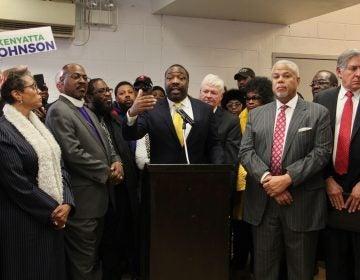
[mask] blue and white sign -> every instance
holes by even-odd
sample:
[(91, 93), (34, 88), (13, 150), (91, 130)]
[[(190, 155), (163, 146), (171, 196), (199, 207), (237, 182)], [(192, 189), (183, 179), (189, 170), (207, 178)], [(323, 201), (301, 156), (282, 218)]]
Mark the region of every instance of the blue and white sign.
[(56, 46), (51, 27), (40, 27), (38, 28), (25, 29), (10, 31), (0, 32), (0, 58), (25, 55), (56, 50)]

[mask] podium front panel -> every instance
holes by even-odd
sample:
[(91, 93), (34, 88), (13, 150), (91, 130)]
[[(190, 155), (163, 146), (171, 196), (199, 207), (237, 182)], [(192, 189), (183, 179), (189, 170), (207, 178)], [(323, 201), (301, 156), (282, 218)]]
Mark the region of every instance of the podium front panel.
[(144, 186), (143, 194), (144, 210), (146, 214), (145, 242), (145, 279), (158, 280), (197, 280), (201, 279), (212, 280), (227, 280), (229, 276), (228, 272), (229, 250), (229, 224), (231, 181), (231, 166), (227, 165), (149, 165), (147, 169), (147, 182)]

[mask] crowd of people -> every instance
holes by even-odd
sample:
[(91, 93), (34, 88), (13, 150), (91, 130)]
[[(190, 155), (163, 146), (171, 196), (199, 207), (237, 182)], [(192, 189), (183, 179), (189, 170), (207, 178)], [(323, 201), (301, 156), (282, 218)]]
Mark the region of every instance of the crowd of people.
[[(260, 77), (249, 67), (242, 68), (234, 75), (238, 88), (227, 90), (223, 80), (217, 75), (207, 74), (199, 86), (198, 99), (188, 93), (189, 73), (183, 65), (175, 64), (165, 69), (164, 87), (154, 86), (150, 77), (141, 74), (134, 82), (121, 81), (112, 90), (104, 77), (89, 79), (83, 66), (73, 63), (64, 65), (57, 74), (58, 100), (48, 104), (48, 89), (42, 75), (32, 75), (26, 65), (5, 70), (1, 73), (0, 164), (0, 280), (82, 280), (121, 280), (126, 273), (131, 279), (140, 279), (141, 183), (142, 171), (147, 164), (233, 164), (229, 188), (232, 192), (230, 207), (229, 268), (233, 271), (251, 270), (251, 277), (260, 280), (311, 280), (316, 273), (318, 260), (324, 260), (326, 267), (326, 280), (360, 279), (360, 223), (357, 218), (360, 207), (360, 132), (360, 50), (350, 48), (338, 56), (336, 74), (328, 70), (318, 70), (310, 84), (314, 102), (305, 101), (299, 92), (300, 74), (298, 66), (290, 60), (279, 60), (273, 65), (270, 78)], [(250, 279), (241, 274), (232, 274), (233, 279)], [(190, 126), (189, 119), (195, 122)]]

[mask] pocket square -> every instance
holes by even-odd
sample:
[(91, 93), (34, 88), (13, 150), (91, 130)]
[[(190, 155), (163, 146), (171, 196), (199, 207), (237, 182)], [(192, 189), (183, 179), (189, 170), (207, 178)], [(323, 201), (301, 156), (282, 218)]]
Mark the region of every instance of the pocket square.
[(312, 127), (303, 127), (299, 129), (298, 128), (298, 132), (302, 132), (307, 131), (312, 129)]

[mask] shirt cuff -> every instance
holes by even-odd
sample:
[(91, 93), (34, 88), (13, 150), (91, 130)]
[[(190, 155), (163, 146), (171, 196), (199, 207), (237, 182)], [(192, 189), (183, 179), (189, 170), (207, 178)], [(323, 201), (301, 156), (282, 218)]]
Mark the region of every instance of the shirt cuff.
[(264, 180), (267, 175), (272, 174), (268, 171), (266, 171), (262, 176), (260, 180), (261, 185), (262, 184)]
[(137, 115), (132, 117), (130, 115), (129, 117), (129, 112), (128, 110), (126, 114), (127, 116), (127, 125), (129, 126), (133, 126), (137, 118)]

